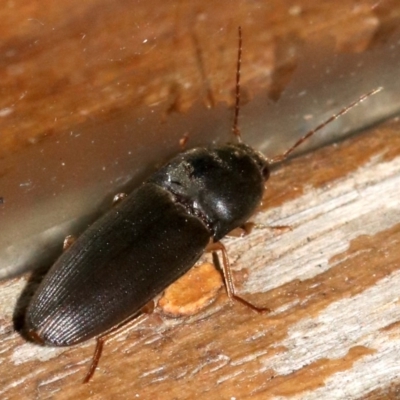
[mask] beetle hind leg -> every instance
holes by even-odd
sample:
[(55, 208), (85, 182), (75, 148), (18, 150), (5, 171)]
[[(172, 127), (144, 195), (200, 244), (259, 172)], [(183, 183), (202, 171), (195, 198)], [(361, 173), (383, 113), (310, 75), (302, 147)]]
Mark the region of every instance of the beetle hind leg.
[(83, 381), (83, 383), (88, 383), (93, 376), (97, 367), (103, 350), (105, 339), (104, 335), (103, 337), (96, 338), (96, 345), (91, 364), (89, 368)]
[(142, 309), (140, 315), (136, 315), (133, 319), (126, 320), (126, 321), (107, 332), (103, 335), (96, 338), (96, 346), (93, 355), (92, 359), (91, 364), (84, 378), (83, 383), (88, 383), (92, 378), (95, 372), (100, 360), (105, 342), (108, 340), (116, 337), (129, 329), (131, 329), (142, 323), (144, 320), (148, 318), (148, 315), (152, 313), (154, 308), (154, 302), (152, 301), (145, 305)]

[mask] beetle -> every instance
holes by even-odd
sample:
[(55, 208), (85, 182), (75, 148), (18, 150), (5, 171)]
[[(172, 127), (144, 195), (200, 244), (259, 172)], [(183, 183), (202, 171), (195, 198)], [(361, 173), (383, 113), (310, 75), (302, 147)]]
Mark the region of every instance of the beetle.
[(178, 155), (151, 176), (128, 196), (88, 228), (59, 258), (51, 268), (33, 296), (27, 309), (25, 317), (25, 329), (30, 339), (42, 345), (57, 346), (72, 346), (97, 336), (98, 340), (92, 365), (85, 379), (86, 383), (93, 374), (100, 356), (104, 335), (138, 314), (145, 305), (191, 268), (203, 253), (211, 240), (223, 254), (223, 270), (228, 296), (248, 305), (259, 312), (267, 309), (254, 306), (236, 295), (225, 250), (220, 240), (232, 230), (243, 225), (251, 216), (261, 201), (265, 182), (269, 177), (270, 166), (284, 160), (303, 142), (330, 122), (381, 89), (377, 89), (366, 94), (305, 135), (283, 154), (269, 159), (241, 141), (238, 123), (240, 96), (240, 73), (242, 42), (241, 30), (239, 26), (239, 41), (237, 62), (235, 115), (233, 129), (237, 142), (214, 147), (191, 149)]

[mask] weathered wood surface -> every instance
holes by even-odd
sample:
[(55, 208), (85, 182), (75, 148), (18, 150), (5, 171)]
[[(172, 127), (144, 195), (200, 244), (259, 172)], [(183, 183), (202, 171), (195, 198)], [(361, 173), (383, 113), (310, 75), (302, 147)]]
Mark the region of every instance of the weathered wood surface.
[[(392, 399), (400, 397), (400, 308), (398, 294), (400, 275), (400, 214), (399, 210), (400, 160), (399, 124), (393, 122), (335, 146), (328, 147), (285, 164), (274, 171), (266, 191), (265, 208), (254, 217), (260, 227), (244, 238), (226, 240), (238, 289), (255, 303), (271, 307), (271, 314), (258, 315), (238, 304), (229, 305), (222, 289), (212, 298), (213, 302), (191, 317), (171, 318), (158, 309), (144, 323), (125, 332), (107, 344), (97, 372), (90, 384), (80, 385), (93, 353), (94, 342), (68, 349), (41, 348), (28, 343), (15, 331), (12, 323), (17, 301), (27, 283), (28, 275), (0, 283), (0, 398), (5, 399), (124, 399), (128, 398), (161, 399), (258, 399), (279, 398), (302, 399)], [(98, 118), (122, 107), (167, 102), (176, 110), (184, 111), (199, 94), (208, 99), (195, 57), (182, 64), (153, 51), (142, 66), (126, 43), (131, 31), (125, 2), (43, 2), (11, 2), (1, 12), (9, 40), (3, 42), (2, 134), (0, 138), (0, 157), (19, 151), (87, 118)], [(318, 2), (267, 2), (271, 8), (252, 12), (268, 25), (268, 35), (256, 33), (249, 21), (248, 35), (254, 39), (246, 45), (246, 79), (256, 81), (261, 69), (269, 76), (274, 68), (283, 75), (276, 90), (285, 85), (285, 73), (291, 66), (290, 54), (299, 38), (329, 30), (342, 49), (362, 51), (375, 32), (376, 16), (373, 9), (379, 2), (357, 2), (348, 14), (349, 1), (339, 1), (329, 6)], [(143, 21), (158, 18), (160, 30), (154, 34), (166, 40), (158, 45), (161, 52), (180, 52), (194, 43), (182, 34), (176, 39), (162, 30), (163, 24), (182, 23), (181, 15), (193, 13), (202, 48), (211, 48), (207, 32), (223, 15), (235, 30), (247, 14), (249, 4), (244, 2), (237, 8), (213, 2), (213, 12), (201, 2), (189, 9), (181, 5), (175, 14), (166, 8), (146, 10), (134, 4)], [(231, 99), (232, 79), (225, 71), (232, 68), (233, 52), (224, 58), (210, 56), (207, 64), (212, 90), (218, 101)], [(191, 297), (198, 300), (202, 277), (194, 270)], [(292, 230), (279, 232), (263, 229), (261, 225), (290, 225)], [(81, 29), (84, 25), (94, 33), (86, 46), (76, 48), (77, 43), (88, 39)], [(76, 70), (77, 54), (81, 54), (87, 70)], [(302, 15), (314, 15), (314, 25), (304, 24)], [(60, 18), (65, 18), (65, 26), (52, 30)], [(20, 57), (12, 68), (7, 68), (8, 59)], [(261, 45), (267, 50), (254, 62)], [(151, 36), (143, 23), (143, 39)], [(207, 23), (201, 22), (202, 11), (209, 16)], [(96, 54), (109, 51), (107, 61)], [(219, 47), (223, 49), (226, 38), (222, 35)], [(37, 23), (36, 41), (31, 29)], [(136, 77), (136, 69), (148, 72)], [(217, 279), (210, 286), (220, 286)]]
[[(213, 399), (258, 399), (279, 398), (302, 399), (337, 399), (386, 398), (397, 398), (400, 385), (400, 304), (399, 300), (400, 274), (400, 217), (399, 198), (400, 176), (400, 123), (392, 122), (376, 128), (367, 133), (294, 160), (275, 171), (266, 190), (265, 209), (255, 215), (255, 222), (264, 225), (290, 225), (292, 230), (276, 233), (260, 226), (245, 238), (227, 239), (227, 244), (238, 287), (252, 302), (272, 308), (271, 314), (259, 315), (239, 304), (229, 304), (222, 289), (214, 302), (192, 317), (174, 319), (166, 316), (159, 309), (145, 321), (107, 344), (97, 372), (90, 384), (80, 385), (93, 351), (94, 342), (68, 349), (41, 348), (25, 342), (13, 329), (11, 322), (16, 300), (26, 283), (26, 276), (1, 283), (1, 383), (0, 394), (2, 398), (75, 399), (138, 398), (190, 399), (195, 397)], [(193, 285), (194, 293), (200, 285)]]

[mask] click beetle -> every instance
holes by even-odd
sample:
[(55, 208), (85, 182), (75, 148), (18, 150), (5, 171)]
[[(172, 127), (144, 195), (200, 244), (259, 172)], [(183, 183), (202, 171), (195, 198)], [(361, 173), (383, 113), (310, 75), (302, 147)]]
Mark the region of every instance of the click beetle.
[[(203, 253), (211, 240), (216, 244), (233, 229), (242, 226), (252, 215), (261, 201), (265, 182), (269, 177), (270, 166), (285, 159), (304, 141), (326, 125), (380, 89), (368, 93), (302, 137), (286, 152), (270, 160), (241, 141), (238, 125), (240, 94), (240, 72), (242, 41), (240, 27), (236, 79), (236, 98), (235, 117), (233, 130), (238, 142), (215, 147), (191, 149), (176, 156), (106, 214), (94, 223), (63, 253), (48, 272), (30, 302), (25, 317), (25, 328), (29, 337), (39, 344), (53, 346), (72, 346), (97, 336), (98, 341), (92, 365), (85, 381), (92, 376), (100, 356), (104, 335), (139, 313), (145, 305), (191, 268)], [(257, 310), (263, 310), (250, 304), (235, 294), (224, 248), (220, 245), (224, 258), (223, 269), (228, 295), (241, 301)]]

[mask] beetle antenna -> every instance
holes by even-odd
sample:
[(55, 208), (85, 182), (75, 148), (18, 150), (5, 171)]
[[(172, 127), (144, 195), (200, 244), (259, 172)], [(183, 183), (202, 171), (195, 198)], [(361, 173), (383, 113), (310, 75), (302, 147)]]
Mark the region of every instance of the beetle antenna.
[(242, 141), (240, 131), (238, 127), (238, 123), (240, 106), (240, 86), (241, 68), (242, 46), (242, 36), (241, 25), (238, 28), (238, 54), (237, 61), (236, 80), (235, 103), (235, 108), (234, 121), (232, 130), (238, 141), (240, 144)]
[(373, 90), (359, 97), (358, 99), (342, 109), (341, 111), (333, 115), (324, 122), (319, 125), (315, 128), (310, 131), (303, 136), (290, 148), (287, 151), (280, 155), (274, 157), (269, 161), (269, 165), (278, 163), (286, 159), (295, 149), (312, 136), (327, 125), (346, 113), (369, 97), (381, 91), (384, 88), (380, 87)]

